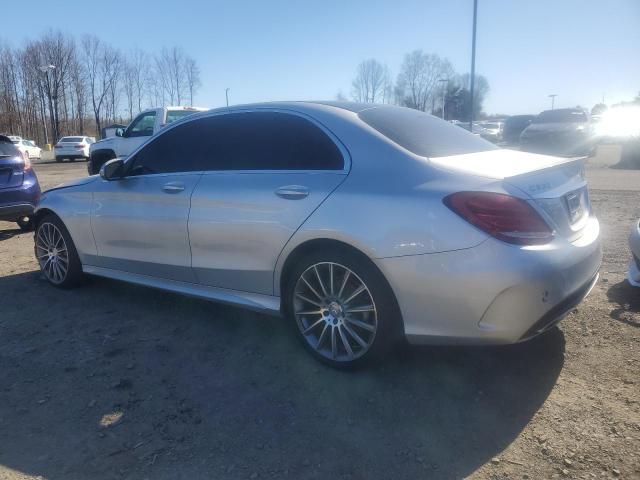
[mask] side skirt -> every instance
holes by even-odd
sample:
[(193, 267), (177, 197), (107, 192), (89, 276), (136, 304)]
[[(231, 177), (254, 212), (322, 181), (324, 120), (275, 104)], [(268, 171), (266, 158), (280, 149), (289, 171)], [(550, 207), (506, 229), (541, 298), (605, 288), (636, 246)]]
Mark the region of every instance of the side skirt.
[(280, 316), (280, 297), (245, 292), (178, 281), (154, 277), (89, 265), (83, 265), (83, 273), (123, 281), (140, 285), (178, 293), (185, 295), (247, 308), (256, 311), (276, 316)]

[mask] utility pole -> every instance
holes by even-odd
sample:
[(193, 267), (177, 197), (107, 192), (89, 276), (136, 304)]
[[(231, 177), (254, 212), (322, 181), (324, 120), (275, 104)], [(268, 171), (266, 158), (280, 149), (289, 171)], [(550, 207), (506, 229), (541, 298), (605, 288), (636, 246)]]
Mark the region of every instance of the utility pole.
[(446, 94), (448, 82), (448, 79), (441, 79), (437, 80), (442, 84), (442, 90), (443, 88), (442, 95), (442, 118), (444, 121), (445, 117), (445, 108)]
[(555, 105), (555, 97), (559, 96), (556, 94), (551, 94), (547, 96), (550, 98), (551, 98), (551, 110), (553, 110)]
[(230, 89), (231, 88), (226, 88), (225, 91), (226, 100), (226, 104), (227, 108), (229, 106), (229, 102), (228, 93)]
[(473, 15), (472, 43), (471, 71), (470, 84), (470, 110), (469, 131), (473, 133), (474, 106), (474, 98), (475, 76), (475, 64), (476, 42), (477, 9), (477, 0), (474, 0)]

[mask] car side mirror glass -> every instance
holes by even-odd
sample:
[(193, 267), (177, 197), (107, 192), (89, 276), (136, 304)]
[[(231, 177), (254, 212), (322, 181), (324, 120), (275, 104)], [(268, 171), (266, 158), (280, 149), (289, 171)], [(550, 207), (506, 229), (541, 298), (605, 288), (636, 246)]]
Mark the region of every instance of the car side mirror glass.
[(100, 175), (102, 179), (109, 181), (120, 179), (124, 176), (124, 160), (120, 158), (116, 158), (111, 160), (107, 162), (101, 167), (100, 171)]
[(115, 131), (115, 136), (120, 137), (124, 137), (124, 129), (122, 128), (117, 128)]

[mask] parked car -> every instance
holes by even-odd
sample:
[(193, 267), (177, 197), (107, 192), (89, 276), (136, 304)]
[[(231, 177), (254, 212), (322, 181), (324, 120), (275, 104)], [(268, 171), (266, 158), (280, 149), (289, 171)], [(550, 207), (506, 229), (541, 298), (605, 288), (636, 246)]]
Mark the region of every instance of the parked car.
[(629, 243), (632, 256), (632, 260), (629, 267), (628, 276), (628, 280), (631, 285), (636, 287), (640, 287), (640, 221), (636, 221), (633, 226), (629, 239)]
[(502, 344), (523, 341), (551, 328), (586, 296), (596, 281), (601, 258), (598, 221), (591, 211), (582, 161), (504, 150), (445, 121), (419, 111), (394, 106), (328, 102), (286, 102), (219, 109), (189, 117), (167, 128), (125, 159), (107, 161), (98, 176), (87, 177), (45, 192), (37, 210), (36, 253), (44, 276), (56, 287), (76, 286), (84, 274), (98, 275), (284, 315), (313, 356), (333, 366), (351, 366), (379, 357), (405, 335), (411, 343)]
[(67, 136), (61, 138), (55, 146), (54, 149), (55, 158), (56, 162), (61, 162), (67, 157), (70, 161), (74, 161), (77, 159), (81, 159), (88, 160), (89, 156), (90, 146), (94, 143), (92, 137), (82, 136)]
[(481, 130), (480, 135), (485, 139), (493, 143), (497, 143), (502, 141), (502, 136), (503, 122), (481, 122), (480, 124)]
[(29, 157), (24, 157), (9, 137), (0, 136), (0, 221), (17, 222), (21, 229), (27, 230), (32, 227), (31, 218), (35, 207), (40, 197), (40, 189), (37, 177), (31, 166)]
[(16, 146), (21, 153), (28, 158), (32, 158), (41, 159), (41, 149), (32, 141), (23, 139), (17, 136), (17, 139), (12, 139), (12, 141)]
[(525, 128), (520, 137), (521, 150), (525, 151), (558, 155), (588, 155), (595, 146), (594, 136), (588, 113), (579, 108), (568, 108), (543, 111), (537, 116), (529, 126)]
[(502, 140), (508, 145), (518, 145), (520, 142), (520, 135), (531, 123), (535, 117), (535, 115), (516, 115), (509, 117), (505, 120), (502, 133)]
[(174, 106), (150, 109), (142, 112), (132, 121), (126, 129), (116, 129), (116, 136), (105, 138), (92, 145), (90, 152), (90, 158), (87, 166), (89, 175), (97, 174), (104, 163), (109, 160), (118, 157), (125, 157), (135, 150), (152, 136), (157, 133), (164, 127), (189, 115), (207, 110), (203, 108)]

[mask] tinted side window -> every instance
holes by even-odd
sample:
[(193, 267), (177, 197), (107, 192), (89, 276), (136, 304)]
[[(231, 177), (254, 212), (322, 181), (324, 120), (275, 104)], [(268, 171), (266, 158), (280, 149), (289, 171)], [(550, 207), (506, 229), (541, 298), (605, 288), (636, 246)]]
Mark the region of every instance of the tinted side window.
[(198, 163), (194, 160), (203, 152), (199, 128), (195, 121), (175, 127), (166, 131), (153, 140), (139, 151), (131, 161), (129, 175), (138, 175), (181, 172), (200, 170)]
[(227, 114), (205, 118), (198, 125), (196, 137), (203, 148), (198, 150), (198, 162), (202, 165), (200, 170), (341, 170), (344, 166), (342, 154), (332, 140), (318, 127), (308, 120), (295, 115), (275, 112), (248, 112)]

